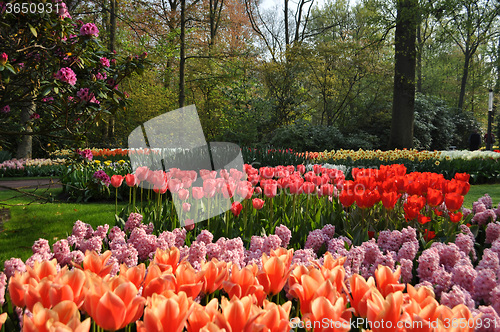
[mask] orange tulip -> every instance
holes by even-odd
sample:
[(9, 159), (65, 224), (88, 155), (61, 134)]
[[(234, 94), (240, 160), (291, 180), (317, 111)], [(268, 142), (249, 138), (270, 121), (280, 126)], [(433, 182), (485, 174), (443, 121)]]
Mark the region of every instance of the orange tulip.
[(190, 332), (200, 331), (201, 328), (206, 326), (208, 323), (212, 322), (214, 318), (218, 311), (218, 307), (219, 303), (217, 298), (213, 298), (205, 307), (195, 302), (193, 305), (194, 306), (193, 310), (189, 316), (188, 319), (187, 331)]
[(375, 278), (377, 287), (381, 294), (385, 297), (390, 293), (398, 291), (404, 291), (405, 285), (399, 283), (401, 272), (401, 268), (399, 265), (394, 273), (393, 273), (391, 269), (387, 266), (379, 265), (375, 272)]
[(109, 274), (113, 267), (111, 264), (107, 264), (112, 253), (109, 250), (100, 255), (92, 250), (92, 252), (88, 251), (86, 253), (83, 262), (83, 269), (93, 272), (99, 276), (104, 277)]
[[(343, 317), (346, 310), (344, 300), (341, 296), (332, 304), (329, 300), (323, 297), (318, 297), (311, 303), (311, 312), (305, 315), (304, 316), (304, 325), (307, 327), (313, 327), (315, 332), (330, 331), (350, 331), (350, 322)], [(327, 324), (323, 323), (327, 322)]]
[(288, 278), (290, 271), (285, 265), (283, 261), (277, 257), (268, 257), (265, 253), (262, 258), (263, 262), (262, 270), (260, 270), (256, 277), (261, 285), (264, 287), (264, 292), (270, 295), (274, 295), (280, 292), (284, 286)]
[(32, 316), (31, 318), (26, 315), (23, 318), (23, 331), (28, 332), (63, 331), (88, 332), (90, 329), (91, 322), (89, 318), (82, 322), (80, 320), (80, 313), (75, 303), (71, 301), (62, 301), (51, 309), (44, 308), (42, 304), (38, 303), (33, 307)]
[(141, 317), (143, 313), (145, 298), (137, 296), (138, 291), (133, 283), (120, 276), (113, 278), (108, 281), (103, 280), (93, 274), (88, 274), (89, 278), (89, 288), (83, 306), (84, 310), (89, 314), (98, 325), (106, 330), (114, 331), (120, 329), (137, 320)]
[(460, 304), (451, 309), (441, 304), (437, 309), (439, 313), (439, 326), (434, 330), (441, 332), (441, 331), (454, 332), (466, 332), (475, 330), (475, 325), (479, 323), (481, 319), (481, 315), (474, 317), (468, 308), (464, 304)]
[(140, 288), (144, 280), (146, 273), (146, 268), (144, 263), (142, 263), (136, 266), (128, 267), (124, 264), (121, 265), (119, 275), (125, 277), (127, 280), (132, 282), (136, 287), (138, 289)]
[(351, 290), (349, 297), (351, 305), (355, 310), (356, 315), (359, 317), (367, 317), (367, 301), (372, 298), (372, 293), (380, 293), (375, 287), (375, 280), (370, 276), (367, 281), (361, 276), (357, 274), (353, 274), (349, 279), (349, 283)]
[(218, 312), (214, 318), (214, 323), (220, 327), (224, 328), (228, 331), (246, 331), (246, 327), (253, 323), (253, 320), (250, 318), (258, 318), (256, 317), (252, 317), (252, 313), (253, 305), (254, 300), (249, 296), (245, 296), (240, 299), (234, 296), (230, 301), (223, 297), (221, 303), (222, 313)]
[(157, 249), (154, 256), (154, 261), (160, 268), (162, 272), (166, 270), (169, 265), (172, 269), (172, 273), (175, 273), (180, 259), (180, 252), (178, 248), (174, 247), (166, 250), (162, 250), (158, 248)]
[(57, 273), (57, 259), (53, 259), (50, 261), (44, 261), (40, 262), (35, 260), (33, 268), (26, 266), (27, 272), (30, 277), (35, 279), (35, 280), (39, 281), (46, 277), (53, 278)]
[(144, 312), (144, 321), (141, 325), (143, 324), (145, 331), (152, 332), (160, 331), (179, 332), (183, 331), (187, 320), (193, 308), (192, 301), (189, 300), (185, 292), (181, 292), (178, 294), (171, 292), (166, 292), (165, 297), (164, 295), (154, 294), (148, 300), (147, 306)]
[(201, 270), (204, 271), (202, 292), (205, 294), (210, 294), (222, 288), (222, 282), (228, 278), (228, 270), (226, 262), (220, 262), (213, 258), (212, 260), (202, 265)]
[(265, 300), (264, 303), (263, 310), (254, 314), (255, 320), (251, 319), (253, 322), (254, 328), (258, 329), (262, 329), (264, 331), (274, 332), (291, 331), (289, 315), (292, 303), (289, 301), (282, 305), (278, 305), (272, 302)]
[(385, 300), (379, 292), (374, 292), (371, 297), (367, 302), (367, 318), (371, 326), (371, 330), (374, 332), (383, 331), (400, 331), (404, 328), (398, 329), (398, 322), (401, 320), (402, 316), (403, 293), (399, 291), (393, 293), (389, 293)]
[(194, 268), (186, 261), (183, 261), (177, 268), (175, 274), (177, 287), (176, 288), (177, 292), (181, 291), (185, 292), (187, 296), (193, 299), (198, 296), (203, 286), (203, 276), (206, 271), (196, 272)]
[(255, 265), (248, 265), (241, 269), (239, 269), (237, 265), (232, 265), (231, 269), (231, 273), (228, 280), (222, 282), (222, 286), (225, 291), (231, 299), (236, 296), (236, 297), (241, 298), (245, 296), (254, 294), (257, 298), (257, 302), (261, 304), (266, 294), (263, 289), (263, 286), (258, 284), (256, 279), (256, 275), (258, 271), (258, 267)]
[(7, 318), (7, 314), (6, 312), (1, 314), (0, 315), (0, 329), (1, 329)]

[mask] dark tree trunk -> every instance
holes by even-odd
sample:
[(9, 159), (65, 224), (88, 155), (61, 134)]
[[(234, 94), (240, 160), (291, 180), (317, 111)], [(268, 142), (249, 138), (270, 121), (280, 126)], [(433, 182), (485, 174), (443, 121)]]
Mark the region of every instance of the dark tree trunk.
[[(110, 27), (109, 36), (109, 49), (112, 53), (116, 48), (116, 18), (118, 9), (117, 6), (117, 0), (110, 0), (110, 24), (109, 29)], [(114, 138), (115, 114), (109, 114), (109, 122), (105, 124), (105, 139), (109, 138)]]
[(464, 106), (465, 98), (466, 87), (468, 78), (469, 68), (471, 57), (471, 55), (467, 48), (465, 54), (465, 57), (463, 71), (461, 82), (460, 94), (459, 95), (458, 107), (461, 111), (462, 110)]
[(420, 24), (417, 29), (417, 57), (416, 62), (417, 80), (416, 91), (420, 93), (422, 92), (422, 54), (423, 48), (421, 34), (421, 29)]
[(398, 0), (397, 5), (397, 16), (395, 38), (395, 69), (391, 133), (388, 145), (389, 149), (400, 148), (413, 148), (413, 143), (414, 110), (415, 96), (416, 41), (416, 31), (418, 19), (415, 14), (418, 10), (418, 0)]
[[(30, 123), (30, 119), (31, 115), (35, 113), (36, 109), (36, 105), (34, 100), (29, 100), (22, 103), (21, 108), (21, 122), (25, 127), (25, 132), (32, 133), (32, 128)], [(32, 144), (33, 136), (28, 134), (29, 135), (22, 135), (20, 144), (18, 144), (16, 156), (17, 159), (26, 158), (32, 158)]]
[(289, 31), (288, 12), (288, 1), (290, 0), (284, 0), (284, 12), (285, 36), (285, 41), (287, 46), (288, 46), (290, 41), (289, 38)]
[(185, 0), (181, 0), (181, 14), (180, 23), (181, 27), (180, 36), (180, 51), (179, 74), (179, 107), (183, 107), (185, 102), (185, 60), (186, 62), (185, 55), (185, 26), (186, 22), (185, 17)]

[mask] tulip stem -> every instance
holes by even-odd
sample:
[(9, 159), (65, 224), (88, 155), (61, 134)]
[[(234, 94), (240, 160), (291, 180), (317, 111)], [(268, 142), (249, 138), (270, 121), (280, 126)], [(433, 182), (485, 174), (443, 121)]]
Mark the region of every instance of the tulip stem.
[(115, 215), (117, 215), (117, 202), (118, 188), (115, 188)]

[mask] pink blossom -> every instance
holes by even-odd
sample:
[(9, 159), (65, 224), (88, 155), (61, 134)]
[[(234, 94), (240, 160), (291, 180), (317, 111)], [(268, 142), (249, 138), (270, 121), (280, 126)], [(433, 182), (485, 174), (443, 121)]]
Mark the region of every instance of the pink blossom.
[(0, 55), (0, 65), (4, 66), (7, 63), (8, 59), (8, 55), (4, 52)]
[(101, 65), (104, 67), (110, 67), (110, 63), (109, 59), (108, 59), (105, 57), (101, 57), (100, 60)]
[(57, 1), (55, 2), (59, 5), (57, 6), (58, 12), (57, 12), (58, 14), (60, 19), (69, 18), (71, 19), (71, 16), (65, 3), (61, 1)]
[(96, 74), (96, 79), (99, 80), (105, 80), (107, 79), (107, 75), (104, 71), (104, 73), (100, 73), (100, 72)]
[(93, 94), (88, 91), (91, 91), (87, 88), (81, 88), (77, 93), (77, 97), (83, 102), (85, 102), (90, 101), (90, 100), (93, 96)]
[(96, 25), (92, 23), (85, 23), (80, 29), (80, 35), (85, 36), (91, 36), (98, 37), (99, 33), (99, 31)]
[(10, 107), (9, 105), (5, 105), (1, 110), (2, 113), (7, 114), (11, 111)]
[(313, 261), (317, 259), (316, 253), (311, 249), (303, 249), (299, 250), (295, 250), (292, 260), (292, 265), (294, 264), (307, 266), (311, 265)]
[(5, 292), (7, 284), (7, 275), (2, 272), (0, 272), (0, 307), (1, 305), (2, 307), (5, 302)]
[(64, 67), (66, 68), (62, 68), (56, 73), (55, 78), (63, 82), (65, 82), (73, 86), (75, 85), (77, 80), (76, 75), (72, 69), (68, 67)]
[(212, 243), (213, 239), (213, 234), (211, 233), (207, 230), (202, 230), (200, 234), (197, 236), (196, 241), (205, 243), (206, 244)]
[(490, 305), (490, 294), (492, 290), (497, 286), (497, 280), (496, 271), (488, 268), (486, 269), (482, 269), (477, 275), (473, 283), (473, 288), (474, 290), (473, 295), (474, 299), (478, 302), (482, 300), (486, 303)]

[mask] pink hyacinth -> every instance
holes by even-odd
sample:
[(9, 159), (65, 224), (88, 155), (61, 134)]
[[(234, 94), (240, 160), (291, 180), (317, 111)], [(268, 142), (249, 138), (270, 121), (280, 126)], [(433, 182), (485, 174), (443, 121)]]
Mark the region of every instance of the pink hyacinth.
[(99, 31), (96, 25), (92, 23), (85, 23), (80, 29), (80, 35), (85, 36), (91, 36), (98, 37), (99, 33)]
[(399, 261), (401, 265), (401, 277), (402, 283), (409, 283), (412, 281), (413, 277), (412, 271), (413, 269), (413, 260), (405, 259), (403, 258), (399, 260)]
[(276, 227), (275, 231), (275, 235), (277, 235), (281, 240), (281, 246), (285, 248), (287, 248), (291, 238), (292, 234), (290, 230), (284, 225), (279, 225), (281, 226)]
[[(495, 310), (492, 306), (478, 306), (480, 307), (472, 312), (475, 317), (480, 314), (482, 314), (480, 318), (482, 323), (480, 327), (475, 327), (474, 330), (476, 332), (488, 332), (492, 331), (496, 332), (500, 329), (496, 328), (499, 326), (500, 318), (499, 314)], [(489, 321), (489, 324), (485, 323)]]
[(62, 239), (53, 244), (54, 259), (55, 257), (60, 266), (64, 266), (70, 263), (71, 261), (71, 250), (68, 243), (67, 239)]
[(316, 253), (321, 247), (328, 239), (328, 237), (324, 235), (322, 231), (319, 229), (317, 229), (310, 232), (307, 237), (304, 247), (306, 249), (312, 248)]
[(469, 292), (457, 285), (452, 285), (450, 292), (443, 292), (441, 295), (440, 303), (449, 307), (452, 308), (460, 304), (464, 304), (472, 311), (475, 307), (475, 303), (471, 296)]
[(56, 73), (55, 78), (63, 82), (65, 82), (73, 86), (75, 85), (77, 80), (76, 75), (72, 69), (68, 67), (64, 67), (66, 68), (62, 68)]
[(202, 230), (200, 234), (197, 236), (196, 241), (205, 243), (206, 244), (212, 243), (213, 239), (213, 234), (211, 233), (207, 230)]
[(490, 294), (492, 290), (497, 286), (497, 280), (496, 271), (489, 269), (482, 269), (477, 275), (473, 283), (473, 290), (474, 288), (473, 297), (477, 302), (482, 301), (487, 304), (491, 304), (490, 299)]
[(136, 228), (142, 223), (143, 217), (141, 214), (137, 213), (131, 213), (125, 224), (125, 230), (126, 232), (131, 231)]
[(485, 243), (492, 243), (500, 237), (500, 223), (498, 222), (494, 222), (496, 223), (490, 223), (487, 225), (486, 232), (485, 231), (486, 235)]
[(4, 264), (4, 272), (8, 278), (12, 277), (15, 273), (15, 272), (19, 272), (22, 273), (26, 271), (26, 267), (24, 263), (21, 259), (17, 258), (12, 258), (10, 259), (5, 261)]
[(2, 272), (0, 272), (0, 307), (1, 305), (2, 307), (5, 302), (5, 292), (7, 284), (7, 275)]
[(322, 233), (327, 236), (329, 240), (333, 238), (335, 233), (335, 226), (334, 226), (330, 224), (326, 224), (322, 229)]
[(477, 275), (477, 271), (475, 271), (469, 259), (462, 259), (454, 268), (452, 272), (453, 276), (452, 278), (454, 283), (461, 286), (467, 291), (472, 292), (474, 287), (474, 281)]
[(418, 266), (417, 271), (420, 281), (431, 281), (432, 279), (433, 272), (438, 269), (439, 265), (439, 258), (440, 260), (439, 254), (437, 248), (433, 247), (435, 248), (430, 248), (423, 251), (418, 260)]
[(292, 260), (292, 265), (294, 264), (308, 266), (312, 264), (317, 258), (316, 253), (311, 249), (302, 249), (300, 250), (296, 250), (294, 253)]

